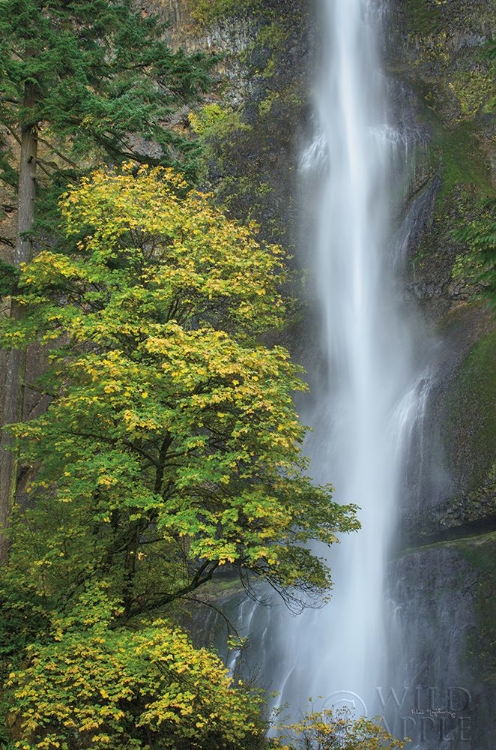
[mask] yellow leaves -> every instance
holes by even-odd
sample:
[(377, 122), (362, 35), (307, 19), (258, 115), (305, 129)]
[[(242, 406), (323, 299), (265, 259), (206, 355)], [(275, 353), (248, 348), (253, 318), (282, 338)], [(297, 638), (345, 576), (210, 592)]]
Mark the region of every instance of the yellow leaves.
[(129, 431), (133, 430), (136, 426), (137, 422), (137, 416), (134, 411), (130, 410), (131, 409), (127, 409), (122, 412), (122, 418), (126, 425), (126, 429)]
[(103, 475), (98, 478), (97, 483), (99, 486), (108, 488), (116, 484), (117, 480), (114, 478), (108, 475)]
[[(30, 301), (46, 329), (64, 333), (63, 348), (53, 350), (53, 379), (60, 390), (45, 416), (22, 427), (47, 478), (46, 507), (69, 519), (49, 549), (41, 533), (36, 537), (46, 558), (29, 562), (34, 578), (53, 590), (63, 582), (85, 581), (95, 587), (94, 560), (113, 591), (122, 590), (124, 547), (131, 528), (150, 528), (134, 536), (140, 545), (159, 533), (147, 556), (137, 548), (138, 571), (130, 594), (137, 607), (150, 596), (144, 579), (156, 581), (156, 591), (181, 590), (187, 574), (201, 560), (227, 565), (236, 562), (263, 574), (269, 569), (283, 585), (304, 579), (300, 558), (290, 558), (288, 537), (303, 545), (311, 535), (329, 541), (329, 494), (314, 487), (300, 473), (298, 443), (303, 434), (292, 408), (292, 392), (304, 388), (286, 350), (260, 346), (258, 333), (280, 322), (283, 303), (278, 293), (279, 251), (260, 244), (254, 230), (229, 221), (196, 192), (177, 198), (182, 179), (170, 171), (140, 169), (137, 179), (128, 169), (121, 174), (100, 170), (62, 199), (68, 234), (90, 227), (74, 256), (42, 255), (25, 269), (31, 285), (54, 299)], [(108, 606), (102, 586), (98, 597), (70, 601), (68, 619), (53, 625), (54, 642), (34, 646), (28, 669), (12, 678), (21, 715), (27, 717), (22, 731), (39, 748), (48, 725), (58, 737), (65, 737), (63, 726), (83, 734), (81, 745), (91, 745), (91, 737), (110, 737), (115, 747), (127, 747), (125, 736), (115, 741), (119, 729), (145, 727), (147, 732), (163, 732), (170, 746), (184, 746), (184, 731), (193, 746), (199, 746), (209, 718), (231, 738), (245, 737), (254, 717), (245, 699), (232, 689), (224, 666), (207, 652), (193, 649), (185, 635), (162, 622), (151, 629), (143, 618), (137, 631), (117, 628), (119, 601)], [(179, 575), (168, 551), (179, 540), (186, 559)], [(59, 306), (61, 292), (52, 293), (50, 284), (60, 279), (69, 305)], [(310, 586), (318, 577), (309, 564)], [(52, 461), (44, 464), (47, 443)]]
[(97, 746), (100, 744), (106, 745), (111, 743), (112, 741), (109, 735), (103, 734), (93, 735), (92, 742)]
[(146, 272), (151, 280), (153, 276), (164, 289), (193, 289), (206, 299), (229, 298), (239, 322), (243, 316), (265, 327), (276, 325), (281, 316), (282, 304), (277, 285), (278, 278), (283, 281), (284, 272), (280, 246), (265, 247), (258, 242), (256, 224), (245, 227), (227, 218), (211, 204), (211, 197), (192, 190), (179, 200), (176, 191), (183, 191), (186, 186), (182, 177), (171, 170), (145, 168), (136, 175), (124, 169), (123, 173), (98, 171), (64, 196), (61, 205), (68, 234), (77, 233), (82, 223), (93, 229), (81, 244), (81, 252), (90, 251), (105, 256), (119, 248), (120, 237), (130, 230), (137, 230), (144, 236), (151, 236), (156, 247), (156, 260), (161, 261)]
[(120, 383), (116, 382), (110, 382), (104, 386), (104, 392), (108, 394), (118, 392), (122, 390), (122, 387)]
[[(105, 612), (88, 611), (85, 619), (90, 624), (82, 629), (69, 626), (62, 642), (33, 646), (30, 665), (25, 671), (10, 674), (17, 703), (20, 741), (29, 739), (31, 748), (42, 748), (55, 742), (64, 743), (77, 732), (83, 741), (99, 747), (108, 745), (115, 750), (128, 745), (128, 727), (134, 737), (138, 737), (141, 726), (148, 735), (152, 731), (158, 742), (163, 737), (183, 744), (186, 737), (200, 746), (204, 732), (209, 732), (214, 721), (220, 736), (241, 739), (253, 731), (258, 705), (247, 695), (233, 689), (225, 667), (217, 657), (204, 649), (195, 649), (184, 632), (162, 620), (144, 626), (137, 632), (126, 628), (107, 629)], [(147, 698), (144, 707), (141, 695)], [(50, 734), (44, 728), (50, 725)]]

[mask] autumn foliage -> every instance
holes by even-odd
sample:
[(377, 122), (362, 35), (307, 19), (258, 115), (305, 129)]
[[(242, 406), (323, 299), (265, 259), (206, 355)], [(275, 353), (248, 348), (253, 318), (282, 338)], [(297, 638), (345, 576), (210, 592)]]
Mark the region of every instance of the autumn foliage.
[[(257, 697), (235, 690), (217, 657), (194, 647), (169, 620), (175, 606), (224, 569), (240, 576), (246, 588), (265, 580), (296, 607), (322, 596), (330, 585), (329, 568), (305, 544), (312, 538), (331, 545), (339, 532), (358, 528), (353, 507), (335, 505), (329, 488), (312, 485), (300, 449), (305, 432), (293, 407), (293, 393), (306, 388), (286, 349), (262, 344), (263, 335), (284, 325), (285, 303), (280, 291), (286, 275), (282, 249), (259, 242), (255, 226), (244, 227), (223, 215), (205, 194), (188, 190), (181, 177), (169, 169), (127, 169), (121, 172), (99, 170), (61, 198), (66, 250), (44, 249), (22, 267), (14, 295), (24, 314), (2, 323), (2, 346), (23, 348), (37, 341), (50, 351), (50, 369), (30, 387), (50, 396), (50, 406), (40, 417), (11, 427), (27, 481), (13, 520), (11, 563), (1, 595), (6, 606), (4, 623), (19, 623), (16, 654), (4, 643), (10, 631), (0, 631), (0, 645), (10, 661), (11, 714), (20, 725), (19, 747), (200, 748), (255, 748)], [(39, 629), (28, 624), (33, 610), (39, 614)]]

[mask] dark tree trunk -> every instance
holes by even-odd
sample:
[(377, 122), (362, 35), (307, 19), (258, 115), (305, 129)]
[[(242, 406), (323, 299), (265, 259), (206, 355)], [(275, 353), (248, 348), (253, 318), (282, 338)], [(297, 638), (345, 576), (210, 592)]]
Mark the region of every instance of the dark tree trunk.
[[(18, 194), (18, 231), (14, 254), (15, 265), (29, 261), (32, 255), (32, 244), (31, 231), (33, 226), (36, 181), (37, 139), (37, 123), (28, 123), (23, 126), (22, 131)], [(17, 460), (14, 452), (8, 449), (12, 443), (11, 436), (2, 429), (0, 440), (0, 566), (7, 562), (9, 550), (8, 536), (1, 532), (8, 528), (16, 486)], [(8, 353), (6, 370), (2, 375), (4, 382), (4, 399), (2, 417), (2, 425), (6, 425), (20, 420), (22, 415), (22, 402), (25, 361), (25, 351), (14, 349)], [(36, 86), (31, 83), (25, 85), (24, 104), (26, 110), (33, 109), (36, 102)], [(11, 317), (18, 318), (21, 314), (20, 306), (13, 300), (10, 313)]]

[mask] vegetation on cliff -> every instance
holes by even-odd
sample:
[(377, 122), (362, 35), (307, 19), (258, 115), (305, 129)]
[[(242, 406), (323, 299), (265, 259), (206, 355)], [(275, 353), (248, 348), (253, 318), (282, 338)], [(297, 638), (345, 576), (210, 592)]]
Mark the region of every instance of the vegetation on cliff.
[(428, 146), (420, 158), (422, 178), (426, 184), (436, 180), (438, 187), (435, 211), (431, 227), (425, 232), (415, 257), (415, 272), (417, 277), (435, 285), (437, 297), (443, 300), (473, 299), (480, 289), (480, 280), (465, 238), (457, 232), (458, 227), (477, 220), (483, 210), (481, 205), (494, 195), (494, 180), (491, 174), (491, 163), (494, 157), (496, 86), (496, 58), (494, 54), (494, 35), (496, 31), (496, 16), (493, 5), (481, 0), (443, 2), (409, 0), (400, 8), (404, 19), (405, 44), (397, 63), (400, 68), (408, 60), (404, 76), (415, 92), (418, 119), (425, 126)]

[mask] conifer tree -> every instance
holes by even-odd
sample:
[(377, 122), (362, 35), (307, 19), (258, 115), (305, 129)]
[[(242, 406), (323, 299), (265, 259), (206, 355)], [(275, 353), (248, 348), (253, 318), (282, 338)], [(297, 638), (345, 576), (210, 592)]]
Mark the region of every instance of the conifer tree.
[[(8, 268), (7, 278), (15, 282), (15, 267), (31, 259), (36, 194), (44, 180), (45, 192), (60, 192), (68, 181), (81, 173), (82, 167), (101, 162), (116, 164), (125, 159), (164, 165), (182, 164), (182, 171), (191, 174), (194, 169), (195, 145), (170, 128), (171, 116), (179, 108), (196, 97), (208, 86), (210, 62), (200, 54), (189, 56), (180, 50), (172, 51), (164, 40), (165, 27), (158, 18), (135, 9), (131, 0), (0, 0), (0, 180), (16, 193), (17, 237), (11, 251), (14, 268)], [(23, 366), (23, 355), (14, 349), (9, 355), (4, 393), (3, 424), (17, 421), (20, 409), (20, 383)], [(0, 450), (0, 528), (7, 523), (15, 486), (13, 454), (3, 449), (9, 438), (4, 433)], [(5, 544), (0, 536), (0, 563), (6, 556)], [(50, 214), (49, 203), (43, 202), (42, 220)], [(10, 313), (15, 317), (20, 313), (14, 302)]]

